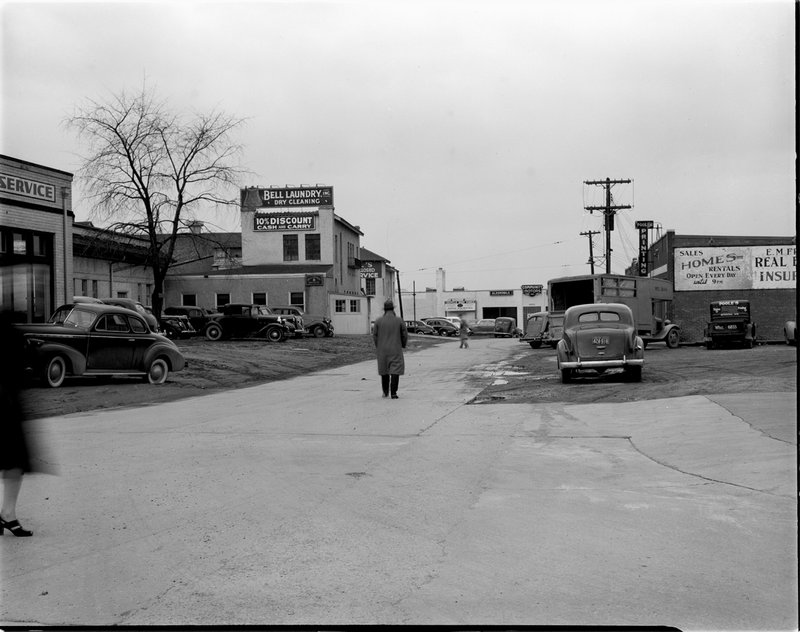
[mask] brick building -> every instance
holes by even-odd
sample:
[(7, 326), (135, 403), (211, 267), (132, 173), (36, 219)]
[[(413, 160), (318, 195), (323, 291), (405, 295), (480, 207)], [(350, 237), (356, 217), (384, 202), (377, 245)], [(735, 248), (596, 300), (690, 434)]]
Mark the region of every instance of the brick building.
[[(652, 276), (672, 281), (674, 286), (672, 319), (681, 326), (683, 342), (700, 342), (709, 316), (709, 303), (716, 300), (745, 299), (750, 301), (752, 317), (757, 327), (757, 341), (782, 341), (784, 321), (796, 318), (797, 301), (796, 286), (796, 236), (780, 236), (677, 235), (673, 230), (668, 232), (647, 249), (647, 266)], [(637, 265), (633, 265), (625, 274), (637, 275)]]

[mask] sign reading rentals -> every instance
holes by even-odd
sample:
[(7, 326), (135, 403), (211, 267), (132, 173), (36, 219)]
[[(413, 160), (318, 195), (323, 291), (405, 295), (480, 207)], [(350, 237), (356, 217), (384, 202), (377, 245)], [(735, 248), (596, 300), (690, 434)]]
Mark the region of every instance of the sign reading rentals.
[(262, 213), (257, 211), (254, 215), (254, 231), (277, 231), (281, 230), (290, 231), (311, 231), (316, 229), (316, 223), (317, 213), (311, 213), (296, 212), (290, 213)]
[(710, 290), (785, 289), (794, 289), (796, 285), (796, 245), (775, 245), (773, 246), (743, 246), (688, 248), (676, 248), (673, 253), (675, 286), (675, 291)]
[(10, 193), (42, 201), (55, 202), (56, 198), (55, 186), (16, 176), (0, 174), (0, 193)]
[(258, 190), (261, 208), (308, 207), (333, 206), (333, 187), (297, 187), (295, 188), (271, 188)]

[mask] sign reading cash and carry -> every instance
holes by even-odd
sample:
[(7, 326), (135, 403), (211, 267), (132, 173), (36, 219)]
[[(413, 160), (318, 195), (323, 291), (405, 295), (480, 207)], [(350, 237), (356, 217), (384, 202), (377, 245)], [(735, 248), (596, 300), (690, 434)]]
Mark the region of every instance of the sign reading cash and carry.
[(331, 185), (321, 187), (300, 187), (259, 189), (260, 207), (267, 208), (310, 207), (333, 206), (333, 189)]
[(286, 213), (262, 213), (257, 210), (254, 216), (254, 231), (311, 231), (316, 229), (316, 224), (317, 214), (309, 212), (307, 213), (300, 212)]
[(794, 289), (796, 285), (796, 246), (791, 244), (786, 245), (674, 248), (674, 267), (675, 291), (697, 290), (783, 289)]

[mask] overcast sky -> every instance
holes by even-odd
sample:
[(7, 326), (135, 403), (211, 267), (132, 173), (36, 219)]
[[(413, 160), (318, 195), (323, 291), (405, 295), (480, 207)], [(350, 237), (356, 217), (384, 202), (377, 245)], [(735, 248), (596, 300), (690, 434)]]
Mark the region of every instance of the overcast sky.
[[(177, 111), (222, 111), (247, 120), (239, 139), (245, 146), (242, 165), (256, 174), (241, 186), (332, 184), (336, 213), (364, 231), (361, 245), (389, 259), (400, 272), (403, 288), (434, 286), (436, 268), (445, 269), (447, 288), (509, 289), (563, 275), (588, 273), (589, 241), (581, 232), (602, 230), (602, 216), (584, 207), (603, 204), (602, 187), (583, 185), (584, 180), (632, 179), (613, 188), (615, 204), (634, 206), (617, 214), (611, 269), (620, 273), (637, 254), (636, 220), (651, 220), (680, 234), (795, 235), (795, 127), (794, 2), (790, 1), (686, 0), (423, 1), (79, 3), (2, 2), (2, 123), (0, 153), (76, 173), (84, 150), (62, 122), (80, 103), (148, 85)], [(240, 230), (239, 213), (208, 211), (203, 218), (223, 230)], [(93, 219), (76, 186), (73, 208), (78, 220)], [(603, 234), (594, 236), (595, 255), (603, 255)]]

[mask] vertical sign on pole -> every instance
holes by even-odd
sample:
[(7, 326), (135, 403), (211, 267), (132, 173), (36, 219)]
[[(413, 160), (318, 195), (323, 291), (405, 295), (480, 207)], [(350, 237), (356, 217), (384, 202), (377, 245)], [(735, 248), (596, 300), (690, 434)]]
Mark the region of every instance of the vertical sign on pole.
[(639, 244), (638, 267), (639, 276), (648, 276), (649, 272), (647, 256), (648, 258), (648, 230), (653, 228), (654, 224), (653, 220), (647, 220), (645, 221), (636, 221), (635, 226), (639, 231)]

